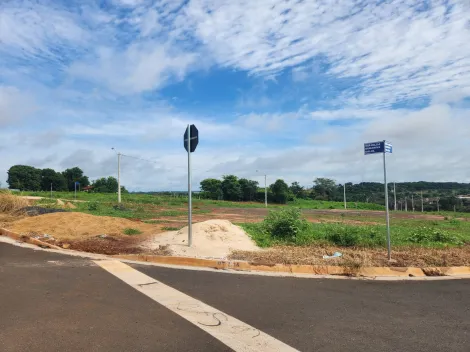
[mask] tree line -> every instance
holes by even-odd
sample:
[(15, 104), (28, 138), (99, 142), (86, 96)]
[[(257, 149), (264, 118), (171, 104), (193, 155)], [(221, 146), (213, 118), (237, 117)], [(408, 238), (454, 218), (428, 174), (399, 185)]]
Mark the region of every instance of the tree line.
[[(346, 190), (346, 197), (348, 202), (358, 202), (384, 204), (385, 200), (383, 183), (369, 182), (338, 184), (333, 180), (328, 178), (315, 178), (311, 187), (303, 187), (297, 182), (292, 182), (289, 186), (284, 180), (280, 179), (267, 187), (268, 202), (279, 203), (283, 204), (295, 199), (308, 199), (330, 201), (344, 201), (344, 190)], [(421, 209), (420, 198), (425, 199), (423, 206), (424, 211), (437, 210), (438, 205), (440, 210), (470, 211), (470, 201), (457, 198), (457, 195), (470, 195), (470, 183), (444, 182), (423, 182), (410, 182), (396, 183), (395, 187), (391, 182), (389, 186), (389, 205), (393, 210), (394, 202), (394, 189), (396, 190), (397, 202), (402, 208), (412, 210), (413, 205), (416, 209)], [(259, 186), (259, 182), (243, 178), (239, 178), (234, 175), (224, 175), (221, 179), (210, 178), (200, 181), (201, 196), (208, 199), (235, 201), (252, 201), (263, 202), (265, 198), (265, 190)]]
[[(89, 177), (85, 175), (82, 169), (78, 167), (69, 168), (61, 172), (58, 172), (49, 168), (41, 169), (25, 165), (14, 165), (7, 172), (8, 176), (7, 181), (10, 189), (17, 189), (23, 191), (51, 191), (49, 190), (58, 191), (71, 192), (75, 190), (75, 186), (77, 182), (77, 190), (85, 187), (92, 186), (91, 192), (104, 193), (116, 193), (118, 189), (118, 182), (115, 177), (100, 178), (90, 183)], [(120, 187), (123, 192), (127, 192), (124, 187)]]

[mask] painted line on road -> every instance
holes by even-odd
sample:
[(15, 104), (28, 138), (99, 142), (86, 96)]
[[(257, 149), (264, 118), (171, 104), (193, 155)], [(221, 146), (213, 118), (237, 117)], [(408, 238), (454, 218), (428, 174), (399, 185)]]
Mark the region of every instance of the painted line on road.
[(297, 350), (267, 334), (237, 319), (202, 302), (142, 273), (127, 265), (119, 261), (113, 260), (103, 260), (101, 261), (93, 261), (99, 266), (158, 303), (164, 306), (214, 337), (235, 351), (251, 351), (255, 352), (262, 351), (297, 351)]

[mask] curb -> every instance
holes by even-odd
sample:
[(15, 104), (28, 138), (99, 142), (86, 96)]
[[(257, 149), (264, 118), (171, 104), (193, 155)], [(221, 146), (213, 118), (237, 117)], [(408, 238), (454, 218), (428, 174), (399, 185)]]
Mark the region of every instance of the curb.
[[(381, 277), (387, 278), (402, 277), (400, 278), (439, 276), (453, 277), (470, 276), (470, 267), (463, 266), (455, 267), (426, 267), (422, 268), (412, 267), (365, 267), (359, 268), (343, 266), (317, 265), (272, 264), (238, 261), (196, 258), (190, 257), (158, 256), (156, 255), (112, 255), (108, 257), (124, 260), (159, 264), (224, 270), (267, 273), (290, 274), (325, 275), (374, 278)], [(42, 248), (50, 248), (62, 251), (70, 251), (61, 247), (54, 245), (0, 228), (0, 235), (8, 237), (14, 240), (39, 246)]]
[(14, 239), (14, 240), (39, 246), (39, 247), (44, 248), (49, 248), (63, 250), (63, 248), (55, 245), (50, 244), (28, 236), (16, 234), (16, 233), (10, 231), (3, 228), (0, 228), (0, 235), (1, 235)]
[(470, 274), (470, 267), (464, 267), (433, 268), (441, 273), (435, 275), (435, 271), (425, 270), (413, 267), (371, 267), (355, 268), (339, 266), (294, 265), (276, 264), (271, 265), (267, 264), (261, 264), (242, 261), (217, 260), (181, 257), (156, 256), (146, 255), (115, 255), (111, 257), (126, 260), (145, 262), (160, 264), (199, 267), (224, 270), (270, 272), (271, 273), (303, 274), (324, 275), (356, 276), (363, 277), (414, 277), (437, 276), (457, 276)]

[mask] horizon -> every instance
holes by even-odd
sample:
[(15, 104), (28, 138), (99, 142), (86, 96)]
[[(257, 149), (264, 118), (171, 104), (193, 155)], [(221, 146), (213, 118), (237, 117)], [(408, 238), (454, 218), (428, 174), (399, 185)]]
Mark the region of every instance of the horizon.
[(386, 2), (336, 2), (312, 1), (293, 3), (276, 0), (243, 1), (215, 0), (118, 0), (52, 1), (13, 0), (0, 4), (0, 182), (6, 186), (7, 170), (13, 165), (22, 164), (59, 171), (79, 165), (90, 180), (110, 176), (118, 177), (116, 150), (131, 157), (122, 157), (121, 183), (130, 191), (138, 192), (150, 189), (185, 189), (187, 184), (187, 155), (182, 145), (186, 124), (195, 124), (199, 130), (199, 144), (192, 156), (194, 185), (207, 178), (220, 178), (222, 174), (232, 174), (257, 181), (264, 187), (264, 174), (268, 174), (268, 185), (278, 179), (308, 185), (317, 177), (332, 178), (338, 183), (383, 182), (382, 157), (364, 155), (364, 143), (386, 140), (393, 144), (393, 154), (387, 154), (388, 182), (470, 182), (468, 165), (470, 154), (470, 2), (463, 0), (409, 3), (401, 0)]

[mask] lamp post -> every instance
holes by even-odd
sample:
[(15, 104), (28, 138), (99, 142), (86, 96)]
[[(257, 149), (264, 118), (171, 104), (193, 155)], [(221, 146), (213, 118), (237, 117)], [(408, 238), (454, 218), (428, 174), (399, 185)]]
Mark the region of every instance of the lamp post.
[[(264, 174), (265, 192), (265, 205), (266, 209), (268, 205), (267, 198), (267, 176), (268, 175)], [(256, 170), (256, 172), (259, 172), (259, 170)]]
[(118, 203), (121, 203), (121, 193), (120, 176), (120, 167), (121, 153), (116, 151), (114, 147), (111, 149), (113, 150), (117, 153), (118, 161)]

